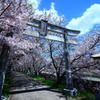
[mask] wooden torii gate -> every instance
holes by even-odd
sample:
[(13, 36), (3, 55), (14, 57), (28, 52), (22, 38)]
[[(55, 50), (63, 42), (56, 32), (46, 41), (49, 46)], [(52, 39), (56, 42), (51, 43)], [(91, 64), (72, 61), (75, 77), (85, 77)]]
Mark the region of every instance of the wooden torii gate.
[[(72, 79), (71, 74), (70, 63), (69, 59), (69, 55), (68, 44), (72, 44), (76, 45), (77, 43), (76, 41), (68, 39), (67, 35), (68, 36), (76, 36), (81, 32), (77, 30), (73, 30), (63, 27), (48, 23), (47, 21), (43, 20), (40, 21), (40, 20), (33, 19), (33, 22), (31, 23), (27, 23), (27, 25), (32, 27), (39, 28), (39, 32), (36, 31), (26, 30), (23, 34), (31, 36), (45, 39), (57, 41), (65, 43), (64, 44), (64, 46), (65, 60), (66, 76), (66, 88), (64, 90), (65, 92), (73, 96), (76, 95), (77, 95), (77, 90), (74, 88), (73, 87)], [(49, 35), (48, 32), (49, 31), (61, 34), (64, 36), (62, 37), (55, 36), (53, 35)]]

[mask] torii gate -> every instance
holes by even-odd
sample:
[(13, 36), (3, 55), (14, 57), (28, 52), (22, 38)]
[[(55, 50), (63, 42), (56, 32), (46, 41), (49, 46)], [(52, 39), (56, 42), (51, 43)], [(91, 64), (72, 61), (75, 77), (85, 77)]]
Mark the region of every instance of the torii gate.
[[(72, 44), (76, 45), (77, 43), (76, 41), (68, 39), (67, 36), (76, 36), (81, 32), (77, 30), (73, 30), (63, 27), (48, 23), (47, 21), (43, 20), (40, 21), (40, 20), (33, 19), (33, 22), (31, 23), (27, 23), (27, 25), (32, 27), (39, 28), (39, 32), (36, 31), (26, 30), (23, 34), (31, 36), (45, 39), (57, 41), (65, 43), (64, 44), (64, 46), (65, 60), (66, 76), (66, 88), (64, 90), (65, 92), (73, 96), (77, 95), (77, 90), (74, 88), (73, 87), (71, 72), (70, 66), (69, 55), (68, 44)], [(59, 37), (51, 35), (48, 34), (48, 30), (49, 31), (57, 33), (63, 34), (63, 37)], [(67, 32), (72, 32), (70, 33)], [(59, 30), (61, 31), (58, 31)], [(74, 34), (71, 34), (72, 33)]]

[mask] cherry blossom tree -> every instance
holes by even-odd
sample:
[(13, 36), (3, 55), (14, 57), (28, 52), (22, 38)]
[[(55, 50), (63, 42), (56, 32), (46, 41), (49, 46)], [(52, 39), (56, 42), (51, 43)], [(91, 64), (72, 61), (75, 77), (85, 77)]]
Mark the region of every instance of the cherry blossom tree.
[[(93, 60), (93, 58), (91, 58), (92, 55), (100, 52), (100, 48), (99, 50), (100, 46), (99, 48), (100, 42), (100, 36), (99, 29), (97, 29), (99, 30), (95, 29), (93, 30), (89, 33), (82, 37), (81, 36), (81, 40), (80, 40), (78, 45), (73, 48), (77, 48), (73, 51), (75, 52), (71, 54), (71, 61), (72, 69), (74, 69), (74, 72), (73, 73), (80, 70), (85, 68), (87, 69), (91, 69), (92, 72), (94, 70), (92, 69), (96, 67), (96, 69), (98, 69), (97, 66), (99, 66), (98, 64), (99, 60)], [(75, 70), (76, 69), (78, 70)]]
[[(2, 80), (2, 82), (0, 84), (0, 97), (2, 93), (2, 90), (3, 86), (6, 70), (7, 68), (8, 56), (11, 49), (14, 50), (14, 45), (12, 45), (12, 43), (15, 44), (15, 41), (17, 46), (17, 43), (23, 39), (21, 34), (26, 27), (27, 27), (26, 24), (30, 19), (31, 18), (34, 16), (34, 12), (35, 10), (32, 5), (28, 4), (27, 0), (1, 0), (0, 3), (0, 45), (1, 43), (0, 48), (0, 69), (1, 67), (0, 72), (0, 80)], [(10, 68), (11, 66), (13, 64), (10, 64)], [(20, 38), (19, 40), (17, 39)], [(18, 48), (17, 49), (18, 51)], [(18, 59), (17, 60), (18, 62)], [(1, 100), (1, 97), (0, 98)]]

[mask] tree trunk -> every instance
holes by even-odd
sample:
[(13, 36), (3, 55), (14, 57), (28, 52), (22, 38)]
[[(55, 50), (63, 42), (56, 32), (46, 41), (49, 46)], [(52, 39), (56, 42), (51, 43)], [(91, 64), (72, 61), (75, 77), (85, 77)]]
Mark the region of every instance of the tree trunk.
[(60, 74), (59, 73), (55, 73), (57, 74), (57, 84), (58, 84), (62, 83), (60, 81)]
[(64, 71), (60, 77), (60, 73), (57, 73), (57, 84), (63, 83), (62, 82), (63, 77), (64, 79), (65, 73)]

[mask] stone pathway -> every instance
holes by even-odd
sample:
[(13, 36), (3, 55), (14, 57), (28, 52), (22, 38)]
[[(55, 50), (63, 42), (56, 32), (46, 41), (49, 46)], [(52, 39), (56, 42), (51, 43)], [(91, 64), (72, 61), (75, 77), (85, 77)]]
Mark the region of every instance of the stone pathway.
[(68, 98), (57, 91), (51, 88), (36, 80), (28, 76), (29, 75), (22, 74), (18, 72), (12, 72), (12, 79), (14, 79), (14, 80), (11, 85), (11, 89), (10, 93), (13, 95), (9, 98), (7, 99), (10, 100), (73, 100), (73, 99), (68, 97)]

